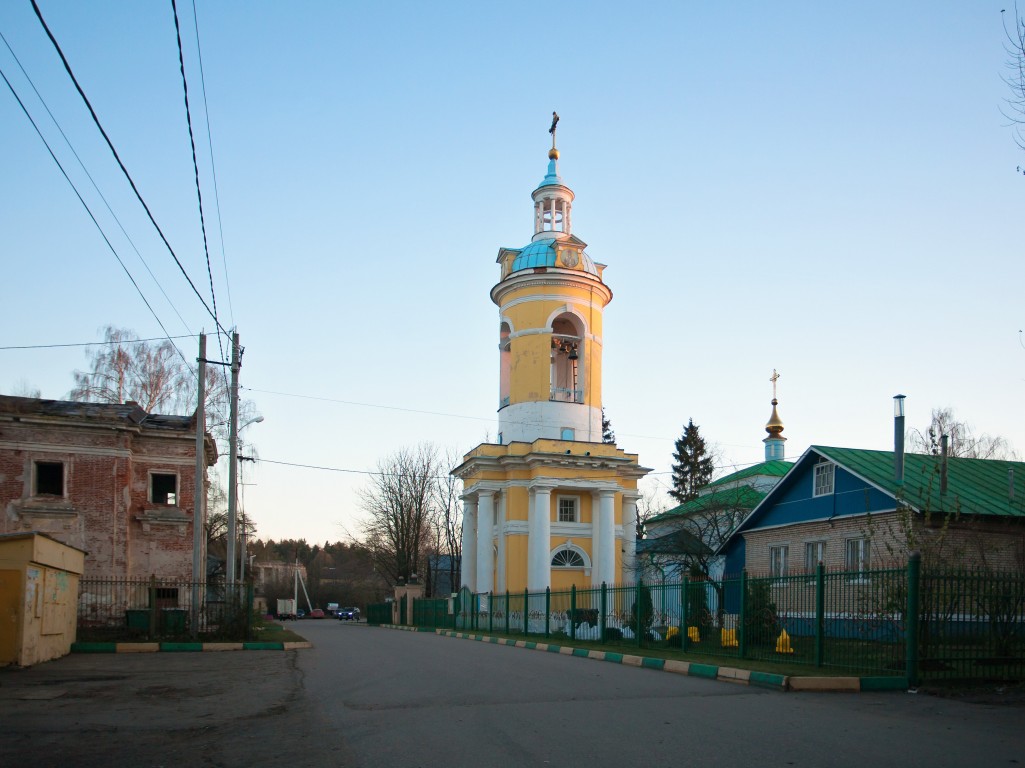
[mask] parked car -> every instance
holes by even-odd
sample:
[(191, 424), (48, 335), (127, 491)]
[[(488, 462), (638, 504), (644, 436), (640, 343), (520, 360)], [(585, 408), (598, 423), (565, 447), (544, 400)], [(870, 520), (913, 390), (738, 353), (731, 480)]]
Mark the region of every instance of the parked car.
[(309, 618), (314, 619), (321, 619), (325, 618), (325, 612), (319, 608), (315, 608), (310, 611)]
[(305, 609), (303, 609), (299, 608), (296, 612), (296, 618), (298, 619), (302, 619), (306, 616), (306, 612)]
[(337, 614), (338, 620), (354, 620), (358, 621), (359, 613), (359, 609), (351, 607), (344, 607), (338, 610)]

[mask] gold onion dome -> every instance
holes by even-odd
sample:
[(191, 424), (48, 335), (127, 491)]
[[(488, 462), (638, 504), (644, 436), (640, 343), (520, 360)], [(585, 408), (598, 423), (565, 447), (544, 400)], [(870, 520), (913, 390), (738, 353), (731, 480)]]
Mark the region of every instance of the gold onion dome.
[(772, 406), (772, 413), (770, 418), (765, 427), (766, 432), (771, 436), (776, 437), (785, 429), (782, 421), (778, 414), (777, 410), (778, 400), (774, 397), (771, 402)]
[(560, 155), (558, 150), (554, 147), (549, 150), (548, 157), (552, 160), (558, 160)]

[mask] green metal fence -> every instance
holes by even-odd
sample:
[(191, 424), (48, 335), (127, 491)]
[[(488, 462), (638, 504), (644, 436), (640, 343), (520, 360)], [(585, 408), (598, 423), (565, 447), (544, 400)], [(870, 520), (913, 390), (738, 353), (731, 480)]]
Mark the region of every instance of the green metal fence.
[(367, 609), (367, 622), (370, 624), (390, 624), (392, 621), (392, 602), (383, 602), (385, 603), (368, 604)]
[(84, 641), (185, 640), (250, 640), (253, 605), (253, 586), (251, 582), (240, 582), (233, 584), (197, 582), (151, 578), (145, 579), (103, 579), (89, 578), (80, 580), (77, 607), (77, 640)]
[(414, 619), (416, 625), (597, 643), (612, 647), (655, 649), (731, 659), (751, 659), (802, 665), (832, 673), (906, 677), (912, 685), (924, 679), (1025, 679), (1025, 573), (922, 572), (917, 556), (902, 568), (831, 572), (820, 566), (814, 573), (784, 576), (738, 576), (715, 579), (537, 592), (474, 594), (465, 589), (450, 601), (418, 601)]

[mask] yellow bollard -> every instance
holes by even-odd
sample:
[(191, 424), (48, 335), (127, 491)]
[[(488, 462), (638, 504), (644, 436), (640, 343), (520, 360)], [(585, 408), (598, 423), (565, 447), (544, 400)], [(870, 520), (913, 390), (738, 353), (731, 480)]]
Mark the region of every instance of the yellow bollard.
[(687, 635), (689, 640), (694, 643), (700, 643), (700, 636), (698, 628), (695, 626), (689, 626), (687, 631)]
[(776, 647), (776, 652), (789, 654), (794, 653), (794, 649), (792, 648), (790, 638), (785, 629), (784, 629), (777, 640)]
[(679, 634), (679, 630), (678, 627), (672, 626), (667, 629), (665, 637), (666, 640), (669, 640)]
[(738, 647), (738, 642), (736, 636), (736, 629), (727, 629), (723, 628), (721, 631), (721, 643), (722, 647)]

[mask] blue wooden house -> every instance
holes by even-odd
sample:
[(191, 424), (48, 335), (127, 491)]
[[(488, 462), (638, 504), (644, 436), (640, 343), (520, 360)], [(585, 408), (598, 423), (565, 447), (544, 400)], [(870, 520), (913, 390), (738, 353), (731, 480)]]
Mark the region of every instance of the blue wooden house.
[(726, 574), (737, 574), (746, 568), (750, 574), (780, 576), (813, 572), (820, 561), (830, 570), (857, 572), (904, 562), (911, 549), (922, 550), (925, 563), (1009, 570), (1025, 568), (1025, 488), (1018, 488), (1025, 480), (1025, 462), (904, 454), (902, 478), (899, 482), (894, 452), (818, 446), (811, 446), (741, 523), (721, 547)]

